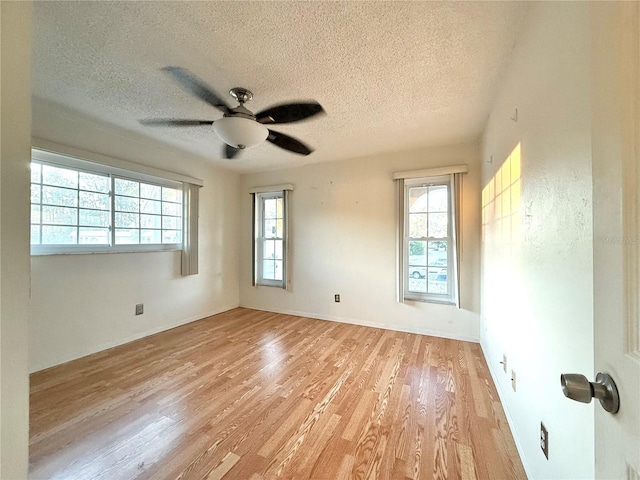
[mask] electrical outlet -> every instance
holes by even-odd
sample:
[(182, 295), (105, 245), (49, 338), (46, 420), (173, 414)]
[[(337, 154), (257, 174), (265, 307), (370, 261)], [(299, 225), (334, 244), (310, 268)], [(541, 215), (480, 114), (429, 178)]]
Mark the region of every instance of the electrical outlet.
[(547, 460), (549, 459), (549, 439), (548, 432), (543, 423), (541, 421), (540, 428), (540, 446)]
[(511, 370), (511, 382), (512, 388), (515, 393), (516, 390), (516, 374), (514, 370)]
[(135, 308), (135, 315), (139, 315), (143, 314), (144, 310), (144, 305), (142, 304), (137, 304)]
[(507, 359), (506, 354), (503, 354), (503, 360), (499, 363), (502, 364), (504, 372), (507, 373)]
[(335, 302), (338, 303), (340, 302), (340, 296), (339, 294), (335, 294), (334, 297)]

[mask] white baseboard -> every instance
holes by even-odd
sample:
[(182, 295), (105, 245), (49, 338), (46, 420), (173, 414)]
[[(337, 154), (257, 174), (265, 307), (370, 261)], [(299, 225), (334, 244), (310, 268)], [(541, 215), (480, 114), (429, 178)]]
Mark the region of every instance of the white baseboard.
[(382, 324), (356, 319), (332, 316), (308, 312), (284, 309), (274, 309), (272, 308), (266, 309), (262, 307), (247, 305), (240, 305), (241, 308), (245, 308), (297, 316), (329, 321), (356, 325), (375, 328), (397, 331), (407, 333), (411, 333), (432, 336), (475, 343), (479, 343), (479, 339), (469, 336), (452, 334), (448, 332), (444, 332), (428, 329), (415, 329), (400, 325), (394, 324)]
[(494, 371), (493, 363), (488, 361), (488, 358), (484, 343), (480, 341), (480, 346), (494, 384), (496, 388), (502, 406), (513, 438), (524, 469), (527, 476), (527, 478), (534, 478), (529, 467), (523, 446), (515, 429), (513, 419), (508, 408), (508, 404), (506, 402), (506, 398), (502, 389), (501, 385), (498, 380), (497, 372)]

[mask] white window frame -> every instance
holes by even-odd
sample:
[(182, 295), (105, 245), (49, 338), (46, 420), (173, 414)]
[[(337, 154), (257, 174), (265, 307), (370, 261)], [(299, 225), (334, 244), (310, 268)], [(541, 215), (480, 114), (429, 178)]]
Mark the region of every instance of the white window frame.
[[(399, 291), (401, 295), (400, 301), (414, 301), (455, 305), (459, 304), (458, 298), (459, 294), (457, 277), (458, 271), (456, 237), (456, 196), (454, 176), (452, 174), (404, 179), (401, 181), (402, 195), (400, 214), (399, 231), (400, 238), (398, 244), (399, 249), (398, 258), (400, 259), (398, 276), (399, 280)], [(446, 237), (424, 237), (414, 238), (409, 236), (409, 192), (412, 187), (446, 185), (448, 189), (448, 229)], [(409, 241), (445, 241), (447, 245), (447, 294), (414, 292), (409, 290), (409, 274), (410, 270), (409, 261)], [(428, 282), (429, 267), (425, 266), (425, 282)]]
[[(186, 198), (184, 193), (186, 184), (180, 181), (165, 178), (98, 163), (62, 154), (45, 151), (33, 148), (32, 153), (32, 161), (45, 165), (49, 165), (94, 174), (109, 176), (111, 185), (109, 194), (110, 204), (110, 245), (82, 244), (60, 245), (31, 245), (31, 255), (37, 255), (133, 252), (164, 251), (182, 250), (185, 237), (184, 225), (185, 221), (184, 215)], [(182, 241), (178, 243), (122, 244), (116, 245), (114, 241), (115, 197), (113, 186), (116, 177), (138, 182), (181, 190), (183, 192), (182, 199), (182, 208), (180, 226)]]
[[(293, 189), (290, 185), (278, 187), (253, 189), (251, 192), (253, 196), (253, 286), (267, 286), (287, 289), (288, 283), (288, 243), (289, 191)], [(282, 241), (282, 280), (277, 280), (264, 278), (263, 271), (264, 260), (263, 255), (264, 250), (263, 245), (266, 240), (278, 240)], [(264, 209), (264, 202), (269, 199), (282, 199), (283, 231), (282, 237), (271, 237), (267, 238), (264, 231), (265, 226)]]

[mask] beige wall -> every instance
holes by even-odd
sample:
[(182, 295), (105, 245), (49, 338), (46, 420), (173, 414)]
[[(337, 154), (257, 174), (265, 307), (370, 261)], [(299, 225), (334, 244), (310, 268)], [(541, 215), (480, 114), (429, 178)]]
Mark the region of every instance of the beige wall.
[[(520, 204), (513, 198), (517, 216), (509, 234), (505, 233), (505, 222), (492, 222), (486, 227), (483, 246), (483, 266), (482, 345), (506, 411), (526, 469), (531, 478), (594, 478), (594, 433), (593, 406), (568, 401), (562, 395), (559, 378), (563, 372), (578, 372), (593, 377), (593, 276), (590, 109), (589, 14), (587, 3), (538, 3), (533, 7), (514, 52), (513, 58), (493, 107), (483, 139), (483, 186), (488, 184), (516, 145), (521, 144)], [(545, 424), (550, 436), (550, 458), (546, 460), (539, 446), (540, 421)], [(516, 393), (511, 388), (511, 369), (516, 371)], [(501, 362), (503, 354), (507, 355), (508, 373), (503, 372)]]
[[(241, 257), (240, 270), (241, 306), (302, 315), (318, 318), (477, 341), (479, 336), (479, 147), (476, 143), (312, 165), (280, 171), (246, 175), (242, 177), (240, 196), (240, 237)], [(452, 306), (415, 302), (400, 304), (396, 302), (396, 226), (397, 214), (395, 185), (392, 179), (392, 172), (456, 164), (469, 163), (469, 174), (464, 178), (462, 281), (462, 309)], [(251, 198), (248, 192), (251, 187), (272, 185), (292, 182), (295, 189), (291, 195), (290, 225), (291, 229), (291, 287), (288, 292), (277, 288), (251, 285)], [(341, 294), (341, 303), (334, 303), (334, 294)]]
[(32, 6), (30, 2), (0, 2), (0, 9), (0, 76), (1, 87), (0, 128), (0, 302), (0, 479), (17, 479), (26, 478), (28, 461), (28, 341), (29, 295), (29, 174), (31, 117), (30, 74), (31, 18)]
[[(30, 333), (30, 370), (35, 371), (236, 307), (239, 303), (238, 272), (238, 175), (212, 166), (204, 160), (189, 158), (179, 153), (78, 115), (66, 114), (40, 101), (34, 102), (34, 134), (41, 138), (92, 151), (202, 179), (204, 184), (200, 191), (199, 242), (199, 274), (185, 277), (180, 274), (180, 252), (171, 252), (32, 256), (32, 319)], [(134, 316), (136, 303), (144, 303), (144, 315)]]

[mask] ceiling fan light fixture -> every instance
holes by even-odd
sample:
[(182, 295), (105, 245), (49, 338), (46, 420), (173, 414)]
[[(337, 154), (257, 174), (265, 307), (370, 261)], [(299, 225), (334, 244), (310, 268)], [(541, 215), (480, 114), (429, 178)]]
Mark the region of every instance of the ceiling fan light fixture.
[(264, 126), (256, 121), (240, 117), (225, 117), (213, 123), (213, 130), (220, 138), (224, 142), (229, 145), (240, 149), (253, 147), (265, 141), (270, 131)]

